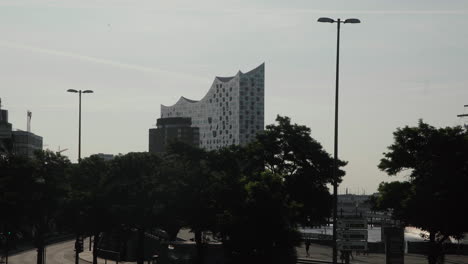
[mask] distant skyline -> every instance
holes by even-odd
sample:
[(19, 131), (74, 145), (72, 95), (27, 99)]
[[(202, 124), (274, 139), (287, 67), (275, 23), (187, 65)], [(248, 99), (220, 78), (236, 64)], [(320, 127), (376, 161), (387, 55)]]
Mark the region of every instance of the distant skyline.
[(313, 1), (246, 0), (154, 1), (105, 0), (86, 1), (20, 0), (12, 1), (0, 0), (0, 92), (3, 108), (9, 110), (9, 119), (15, 129), (26, 130), (26, 111), (32, 111), (32, 132), (43, 136), (45, 147), (54, 150), (69, 148), (63, 154), (76, 162), (77, 154), (78, 96), (66, 92), (67, 89), (93, 90), (94, 94), (82, 95), (82, 157), (100, 153), (114, 154), (148, 150), (148, 131), (160, 116), (160, 104), (171, 105), (182, 95), (197, 100), (207, 92), (215, 76), (233, 76), (239, 70), (251, 69), (265, 61), (265, 124), (273, 124), (277, 114), (291, 117), (292, 122), (308, 126), (312, 131), (311, 136), (320, 142), (329, 153), (333, 155), (333, 134), (336, 25), (316, 22), (319, 17), (344, 18), (359, 18), (363, 23), (355, 25), (343, 25), (341, 38), (339, 158), (349, 161), (340, 191), (375, 193), (379, 183), (403, 178), (404, 174), (398, 177), (388, 177), (376, 167), (393, 138), (393, 132), (399, 127), (416, 125), (419, 118), (436, 127), (462, 125), (464, 121), (456, 115), (468, 112), (464, 107), (468, 102), (468, 1), (404, 0), (384, 1), (367, 0), (355, 1)]

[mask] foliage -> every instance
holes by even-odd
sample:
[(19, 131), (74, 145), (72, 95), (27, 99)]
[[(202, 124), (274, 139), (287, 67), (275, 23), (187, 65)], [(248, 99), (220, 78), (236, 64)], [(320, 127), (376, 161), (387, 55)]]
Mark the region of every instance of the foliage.
[(429, 232), (429, 237), (432, 244), (429, 259), (429, 263), (436, 263), (436, 259), (441, 255), (440, 245), (450, 236), (460, 237), (463, 233), (468, 231), (465, 219), (465, 213), (468, 209), (468, 198), (465, 194), (465, 188), (468, 184), (468, 132), (460, 127), (435, 128), (421, 121), (417, 127), (405, 127), (394, 132), (395, 141), (389, 148), (389, 152), (385, 153), (378, 167), (391, 175), (396, 175), (404, 171), (409, 171), (408, 182), (398, 183), (384, 183), (380, 185), (379, 194), (377, 201), (381, 208), (392, 208), (396, 216), (407, 224), (418, 227)]
[[(227, 254), (234, 263), (295, 263), (295, 247), (299, 242), (298, 225), (321, 223), (330, 213), (331, 196), (327, 188), (328, 184), (340, 181), (344, 173), (341, 169), (336, 179), (332, 179), (332, 168), (333, 160), (320, 144), (310, 136), (310, 128), (292, 123), (289, 118), (278, 116), (277, 124), (268, 126), (251, 144), (244, 146), (233, 146), (209, 152), (180, 142), (173, 142), (164, 156), (158, 156), (148, 153), (131, 153), (120, 155), (109, 161), (105, 161), (96, 156), (83, 159), (80, 164), (70, 164), (66, 158), (50, 152), (39, 153), (35, 160), (12, 156), (1, 156), (0, 163), (1, 172), (0, 179), (0, 207), (13, 212), (1, 220), (9, 225), (18, 222), (33, 225), (37, 235), (38, 247), (43, 245), (43, 234), (48, 231), (50, 226), (58, 224), (75, 233), (94, 235), (96, 242), (100, 233), (115, 230), (138, 230), (138, 263), (143, 263), (145, 232), (158, 228), (165, 229), (174, 240), (180, 228), (188, 226), (195, 234), (199, 263), (203, 262), (205, 243), (202, 232), (210, 232), (223, 242)], [(345, 166), (346, 162), (340, 161), (339, 166)]]
[[(277, 124), (268, 125), (263, 133), (258, 135), (256, 140), (249, 147), (252, 154), (251, 160), (261, 160), (267, 170), (284, 178), (286, 188), (291, 198), (298, 207), (297, 221), (304, 225), (318, 224), (323, 222), (329, 216), (330, 212), (332, 198), (327, 187), (328, 184), (341, 181), (341, 177), (345, 175), (344, 171), (339, 170), (336, 179), (332, 179), (333, 160), (330, 156), (323, 148), (321, 144), (310, 136), (311, 131), (308, 127), (296, 124), (291, 124), (291, 120), (287, 117), (277, 116)], [(339, 160), (337, 166), (342, 167), (346, 165), (346, 162)]]
[(44, 250), (46, 234), (51, 231), (55, 230), (59, 223), (69, 187), (66, 176), (70, 163), (67, 158), (50, 151), (37, 151), (33, 159), (25, 157), (10, 155), (2, 156), (0, 162), (0, 182), (2, 197), (0, 198), (1, 210), (7, 210), (12, 213), (4, 218), (6, 224), (13, 228), (24, 228), (31, 231), (34, 243), (38, 250), (38, 263), (42, 263), (42, 257)]

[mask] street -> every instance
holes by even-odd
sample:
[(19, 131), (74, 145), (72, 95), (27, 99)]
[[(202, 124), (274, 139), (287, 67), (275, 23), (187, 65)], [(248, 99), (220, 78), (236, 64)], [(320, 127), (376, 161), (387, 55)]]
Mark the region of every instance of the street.
[[(50, 245), (46, 249), (46, 263), (51, 264), (74, 264), (74, 240), (68, 241)], [(9, 257), (8, 264), (35, 264), (36, 262), (37, 253), (36, 249), (32, 249)], [(80, 260), (80, 263), (85, 263), (84, 261)]]

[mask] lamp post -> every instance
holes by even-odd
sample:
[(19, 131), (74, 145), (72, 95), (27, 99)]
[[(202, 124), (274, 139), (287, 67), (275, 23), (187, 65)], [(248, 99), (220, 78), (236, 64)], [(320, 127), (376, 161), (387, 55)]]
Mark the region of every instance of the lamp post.
[[(68, 89), (67, 92), (76, 93), (80, 94), (79, 95), (79, 120), (78, 133), (79, 131), (78, 140), (78, 163), (82, 162), (81, 161), (81, 94), (84, 93), (93, 93), (93, 91), (91, 90), (87, 90), (81, 91), (83, 90)], [(75, 264), (79, 264), (79, 255), (80, 251), (78, 246), (82, 240), (80, 238), (79, 234), (77, 234), (75, 244)]]
[(84, 93), (93, 93), (93, 91), (91, 90), (83, 90), (85, 91), (80, 90), (68, 89), (67, 92), (76, 93), (80, 94), (79, 95), (79, 126), (78, 130), (79, 134), (78, 139), (78, 162), (81, 162), (81, 94)]
[(341, 23), (347, 24), (348, 23), (353, 24), (360, 23), (359, 19), (352, 18), (344, 20), (344, 21), (339, 18), (336, 20), (330, 18), (324, 17), (318, 18), (318, 22), (327, 23), (337, 23), (337, 45), (336, 68), (336, 84), (335, 97), (335, 117), (334, 140), (334, 150), (333, 173), (333, 263), (336, 264), (337, 262), (337, 198), (338, 184), (336, 180), (338, 172), (338, 119), (339, 85), (339, 58), (340, 36), (340, 27)]

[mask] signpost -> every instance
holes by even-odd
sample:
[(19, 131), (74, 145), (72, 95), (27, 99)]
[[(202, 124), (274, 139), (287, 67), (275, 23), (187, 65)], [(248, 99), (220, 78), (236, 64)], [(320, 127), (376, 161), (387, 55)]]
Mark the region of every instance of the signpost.
[(338, 249), (344, 251), (363, 251), (367, 250), (367, 241), (352, 241), (348, 240), (344, 241), (342, 240), (337, 242), (338, 244)]
[(355, 241), (367, 241), (368, 237), (368, 233), (367, 230), (356, 230), (350, 229), (352, 230), (342, 230), (342, 231), (338, 233), (338, 239), (342, 240)]
[(368, 230), (367, 229), (367, 218), (360, 216), (341, 216), (341, 218), (337, 219), (337, 246), (344, 256), (346, 262), (344, 263), (349, 264), (349, 259), (351, 251), (366, 251), (367, 249)]
[(385, 239), (386, 264), (404, 264), (404, 229), (400, 227), (385, 227), (383, 231)]

